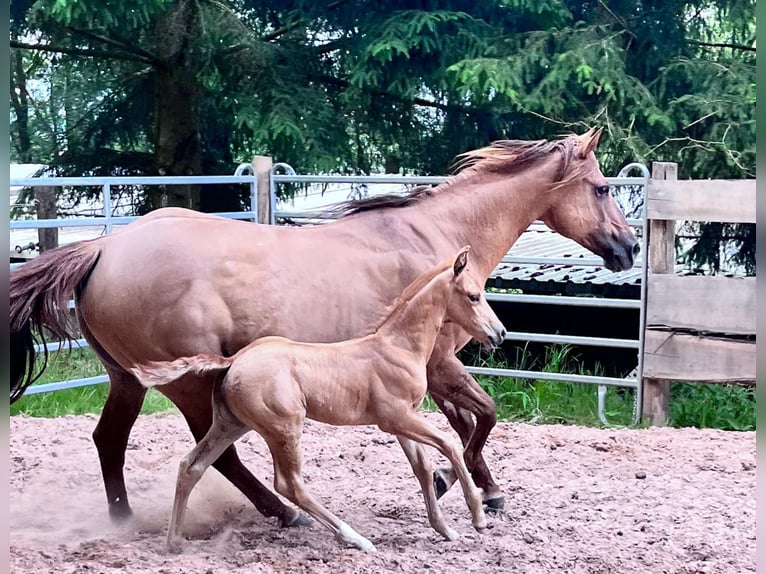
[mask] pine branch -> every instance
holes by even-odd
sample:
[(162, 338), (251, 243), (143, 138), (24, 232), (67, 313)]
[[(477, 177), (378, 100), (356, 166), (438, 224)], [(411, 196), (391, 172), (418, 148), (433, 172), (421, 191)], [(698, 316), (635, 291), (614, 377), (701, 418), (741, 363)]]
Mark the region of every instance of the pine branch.
[(61, 46), (55, 46), (48, 44), (30, 44), (11, 40), (10, 45), (11, 48), (57, 53), (78, 56), (140, 62), (146, 64), (154, 64), (155, 62), (145, 57), (134, 54), (130, 54), (100, 50), (73, 48)]
[(749, 51), (756, 52), (756, 48), (754, 47), (729, 43), (717, 43), (705, 42), (688, 39), (687, 40), (689, 43), (700, 46), (712, 47), (721, 48), (729, 48), (737, 50), (745, 51)]
[[(363, 92), (373, 96), (382, 97), (402, 103), (411, 104), (438, 109), (445, 111), (456, 111), (470, 115), (474, 115), (486, 113), (486, 111), (480, 108), (463, 106), (455, 104), (449, 104), (435, 101), (420, 97), (409, 97), (379, 89), (363, 88)], [(349, 81), (327, 76), (313, 77), (319, 82), (343, 88), (349, 88)]]
[[(265, 42), (270, 42), (295, 29), (302, 25), (307, 20), (300, 18), (290, 24), (286, 25), (263, 37), (261, 40)], [(326, 11), (332, 10), (346, 3), (349, 0), (336, 0), (329, 3), (326, 7)]]
[(69, 26), (67, 29), (74, 33), (85, 37), (95, 41), (109, 45), (121, 50), (147, 58), (148, 60), (157, 62), (160, 60), (155, 55), (137, 46), (130, 45), (124, 42), (100, 35), (90, 31)]

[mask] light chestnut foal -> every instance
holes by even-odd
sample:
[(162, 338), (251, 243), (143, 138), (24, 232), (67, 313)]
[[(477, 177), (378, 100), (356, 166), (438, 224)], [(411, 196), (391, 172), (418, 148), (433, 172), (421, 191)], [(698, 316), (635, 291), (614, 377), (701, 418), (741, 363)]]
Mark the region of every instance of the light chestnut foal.
[(506, 331), (483, 296), (483, 285), (466, 266), (469, 247), (465, 246), (456, 255), (417, 277), (388, 309), (389, 313), (368, 335), (338, 343), (302, 343), (279, 337), (262, 337), (229, 358), (213, 355), (198, 355), (169, 362), (153, 362), (133, 367), (133, 373), (147, 387), (168, 383), (190, 372), (217, 372), (226, 376), (213, 389), (213, 424), (206, 435), (180, 464), (174, 506), (168, 534), (168, 549), (179, 552), (182, 544), (180, 529), (190, 492), (203, 474), (226, 448), (252, 428), (262, 435), (270, 449), (274, 464), (274, 488), (331, 530), (342, 543), (364, 550), (375, 550), (372, 543), (326, 509), (306, 490), (301, 474), (300, 438), (306, 417), (332, 425), (377, 425), (381, 430), (396, 435), (421, 485), (430, 525), (449, 541), (459, 536), (447, 524), (437, 502), (430, 464), (421, 444), (434, 446), (450, 461), (460, 483), (476, 530), (481, 531), (487, 526), (481, 496), (465, 464), (460, 443), (431, 425), (417, 412), (427, 390), (426, 366), (444, 322), (454, 322), (488, 347), (502, 343)]

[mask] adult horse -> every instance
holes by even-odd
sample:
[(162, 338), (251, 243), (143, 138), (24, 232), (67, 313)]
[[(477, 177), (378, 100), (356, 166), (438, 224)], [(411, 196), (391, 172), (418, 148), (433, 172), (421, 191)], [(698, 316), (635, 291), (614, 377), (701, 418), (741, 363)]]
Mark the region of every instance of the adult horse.
[[(610, 192), (594, 153), (601, 131), (594, 130), (549, 141), (502, 141), (464, 154), (458, 175), (434, 188), (420, 188), (405, 198), (372, 198), (350, 206), (341, 219), (325, 225), (297, 228), (256, 225), (175, 208), (159, 209), (111, 235), (50, 250), (10, 274), (12, 402), (34, 380), (32, 332), (42, 333), (43, 327), (64, 338), (69, 335), (62, 317), (67, 298), (74, 292), (80, 331), (104, 364), (110, 379), (109, 394), (93, 436), (99, 456), (111, 516), (117, 520), (131, 515), (123, 473), (126, 444), (147, 390), (128, 372), (132, 365), (203, 353), (230, 356), (260, 336), (278, 335), (306, 342), (331, 342), (353, 338), (369, 325), (415, 277), (463, 245), (472, 244), (476, 271), (486, 279), (527, 226), (537, 219), (602, 256), (606, 267), (617, 272), (631, 267), (639, 245)], [(480, 452), (497, 418), (494, 404), (455, 356), (471, 337), (453, 324), (444, 325), (428, 365), (428, 391), (465, 444), (464, 460), (489, 507), (502, 508), (504, 499)], [(278, 517), (282, 526), (301, 523), (301, 512), (285, 504), (242, 465), (232, 445), (213, 465), (249, 498), (264, 515)], [(197, 441), (204, 436), (212, 421), (211, 396), (214, 377), (189, 375), (159, 389), (180, 409)]]

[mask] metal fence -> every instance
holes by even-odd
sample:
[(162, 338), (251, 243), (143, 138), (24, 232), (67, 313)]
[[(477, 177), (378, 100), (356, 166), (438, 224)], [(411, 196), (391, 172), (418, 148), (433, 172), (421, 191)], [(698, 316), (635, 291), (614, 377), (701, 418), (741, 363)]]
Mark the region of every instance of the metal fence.
[[(628, 219), (628, 224), (641, 230), (642, 254), (639, 265), (642, 269), (641, 300), (545, 295), (486, 293), (488, 301), (509, 301), (523, 303), (638, 309), (640, 325), (636, 339), (621, 339), (518, 332), (508, 332), (505, 339), (556, 344), (590, 345), (620, 348), (634, 348), (637, 352), (637, 366), (634, 376), (623, 378), (526, 370), (467, 366), (468, 371), (474, 374), (594, 384), (598, 387), (598, 415), (603, 424), (608, 424), (605, 414), (605, 397), (608, 386), (622, 387), (634, 389), (633, 423), (640, 421), (642, 358), (644, 324), (647, 226), (643, 208), (639, 219)], [(257, 220), (257, 180), (250, 164), (241, 164), (233, 176), (143, 177), (77, 177), (12, 179), (9, 185), (27, 187), (101, 186), (103, 202), (103, 216), (89, 217), (11, 221), (10, 230), (61, 227), (101, 227), (104, 233), (111, 233), (115, 226), (124, 225), (134, 220), (136, 216), (113, 216), (111, 204), (111, 187), (118, 185), (168, 185), (245, 184), (250, 186), (250, 211), (217, 213), (226, 218)], [(320, 210), (302, 211), (278, 207), (278, 185), (341, 184), (367, 186), (379, 184), (398, 185), (404, 193), (410, 186), (442, 183), (447, 177), (389, 176), (297, 175), (288, 164), (278, 163), (273, 165), (270, 179), (271, 223), (276, 224), (279, 218), (301, 219), (311, 223), (327, 222), (327, 216)], [(606, 179), (613, 186), (640, 186), (645, 194), (649, 176), (648, 168), (641, 164), (629, 164), (615, 177)], [(34, 385), (25, 390), (28, 395), (109, 382), (106, 375)], [(515, 257), (508, 255), (503, 259), (503, 263), (532, 264), (572, 264), (572, 259), (545, 257)], [(602, 267), (601, 259), (577, 259), (577, 266)], [(54, 352), (61, 348), (59, 342), (35, 347), (40, 351), (45, 347)], [(641, 172), (641, 177), (627, 177), (634, 168)], [(82, 348), (88, 344), (83, 338), (74, 343)], [(12, 269), (24, 263), (15, 263)]]
[[(498, 293), (486, 292), (486, 298), (490, 301), (504, 301), (524, 303), (635, 309), (639, 310), (639, 328), (635, 339), (624, 339), (546, 334), (510, 331), (506, 335), (506, 340), (537, 342), (553, 344), (586, 345), (619, 348), (635, 348), (637, 355), (637, 366), (631, 376), (621, 378), (570, 373), (554, 373), (530, 370), (467, 366), (467, 370), (473, 374), (576, 383), (596, 384), (598, 388), (598, 415), (603, 424), (609, 424), (605, 414), (605, 399), (608, 385), (634, 389), (633, 424), (637, 423), (641, 418), (642, 390), (642, 358), (644, 323), (645, 280), (647, 265), (647, 226), (644, 208), (645, 201), (641, 201), (641, 217), (628, 219), (628, 224), (641, 230), (641, 254), (635, 265), (641, 268), (641, 296), (639, 300), (627, 299)], [(277, 208), (278, 186), (282, 184), (346, 184), (350, 186), (357, 184), (369, 185), (384, 184), (401, 186), (403, 192), (413, 185), (440, 184), (448, 177), (388, 176), (298, 175), (289, 164), (279, 163), (273, 166), (270, 179), (271, 223), (275, 224), (280, 217), (320, 224), (328, 216), (323, 213), (330, 206), (304, 211)], [(606, 179), (611, 186), (640, 186), (645, 197), (650, 172), (644, 164), (631, 163), (623, 168), (616, 177)], [(502, 263), (571, 265), (572, 259), (549, 257), (521, 257), (508, 254), (503, 258)], [(604, 263), (598, 258), (578, 259), (577, 266), (601, 267)], [(641, 177), (627, 177), (634, 170), (640, 170)], [(541, 221), (532, 225), (542, 225)]]

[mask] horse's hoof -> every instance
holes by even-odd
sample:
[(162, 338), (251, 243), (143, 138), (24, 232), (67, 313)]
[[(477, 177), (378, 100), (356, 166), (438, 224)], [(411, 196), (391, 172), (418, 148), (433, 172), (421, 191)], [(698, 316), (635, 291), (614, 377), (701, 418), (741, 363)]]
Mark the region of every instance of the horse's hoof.
[(485, 512), (496, 513), (500, 512), (504, 510), (504, 505), (505, 501), (504, 496), (501, 495), (496, 497), (490, 498), (483, 500), (483, 504)]
[(132, 518), (133, 514), (132, 510), (128, 504), (115, 503), (109, 506), (109, 512), (111, 520), (115, 523), (122, 523), (126, 522)]
[(452, 469), (437, 469), (433, 471), (433, 479), (436, 497), (438, 499), (448, 492), (451, 487), (455, 482), (456, 478)]
[(297, 527), (310, 526), (312, 523), (312, 519), (305, 513), (300, 511), (296, 511), (291, 517), (287, 518), (282, 518), (280, 521), (280, 527), (284, 528)]

